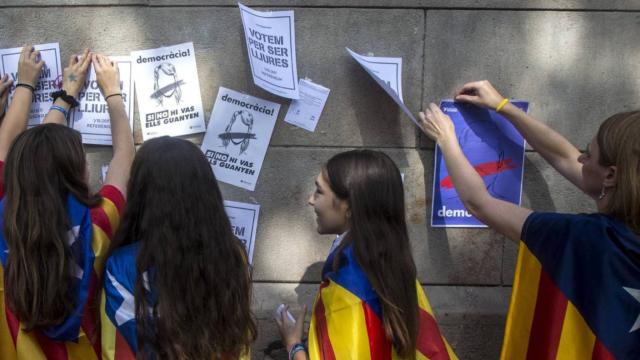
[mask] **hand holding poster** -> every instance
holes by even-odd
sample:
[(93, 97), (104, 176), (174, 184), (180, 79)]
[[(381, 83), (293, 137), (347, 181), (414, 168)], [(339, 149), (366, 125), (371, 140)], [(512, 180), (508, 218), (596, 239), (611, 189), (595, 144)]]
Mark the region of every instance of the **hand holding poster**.
[(201, 148), (212, 167), (217, 179), (230, 184), (253, 191), (255, 187), (278, 114), (280, 105), (272, 102), (220, 87), (216, 101), (213, 108), (209, 123)]
[[(457, 139), (464, 154), (483, 180), (489, 193), (494, 197), (519, 205), (521, 200), (523, 172), (524, 168), (525, 140), (510, 122), (494, 111), (462, 103), (450, 101), (442, 101), (439, 108), (453, 120)], [(487, 227), (466, 210), (455, 189), (449, 175), (440, 149), (436, 145), (433, 194), (431, 223), (432, 227)], [(511, 101), (514, 105), (526, 112), (528, 108), (528, 103), (523, 101)]]
[[(40, 57), (45, 63), (40, 76), (39, 81), (35, 88), (36, 89), (30, 109), (28, 127), (32, 127), (41, 123), (48, 112), (53, 103), (50, 94), (58, 90), (57, 85), (62, 75), (62, 69), (60, 61), (60, 52), (58, 43), (51, 43), (47, 44), (34, 45), (34, 48), (40, 52)], [(10, 78), (14, 80), (8, 103), (12, 100), (15, 90), (15, 86), (18, 82), (18, 64), (22, 47), (16, 48), (0, 49), (0, 75), (9, 74)]]
[(403, 111), (413, 122), (416, 126), (421, 127), (413, 114), (406, 106), (403, 101), (402, 90), (402, 58), (381, 57), (363, 56), (358, 54), (347, 48), (348, 52), (383, 89), (400, 107)]
[(143, 138), (145, 140), (165, 135), (176, 136), (196, 133), (205, 131), (203, 111), (193, 43), (189, 42), (168, 47), (131, 52), (131, 58)]
[(276, 95), (296, 100), (299, 96), (296, 57), (294, 17), (294, 11), (262, 12), (256, 11), (238, 3), (240, 9), (245, 35), (246, 42), (254, 83), (258, 86)]
[[(79, 95), (79, 99), (80, 105), (72, 110), (70, 114), (70, 126), (81, 133), (83, 144), (112, 145), (110, 117), (109, 116), (107, 104), (98, 85), (95, 70), (91, 64), (85, 84)], [(130, 122), (131, 129), (133, 129), (133, 102), (131, 98), (133, 94), (133, 80), (131, 75), (132, 65), (129, 56), (116, 56), (108, 58), (112, 61), (117, 63), (119, 71), (120, 81), (120, 89), (124, 103), (126, 112)]]
[(249, 264), (252, 264), (253, 255), (260, 208), (260, 205), (229, 201), (225, 200), (224, 203), (226, 213), (232, 225), (232, 233), (245, 245), (248, 256), (248, 260)]

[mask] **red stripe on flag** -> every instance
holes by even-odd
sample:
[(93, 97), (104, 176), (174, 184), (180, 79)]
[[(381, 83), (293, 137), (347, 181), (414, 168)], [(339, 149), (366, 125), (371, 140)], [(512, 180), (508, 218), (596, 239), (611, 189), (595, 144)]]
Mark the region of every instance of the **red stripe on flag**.
[(111, 225), (109, 219), (107, 215), (102, 207), (95, 207), (90, 210), (92, 223), (96, 225), (102, 229), (109, 239), (113, 238), (112, 237), (112, 230)]
[(42, 351), (46, 356), (48, 360), (68, 360), (68, 356), (66, 347), (65, 342), (52, 341), (51, 339), (36, 330), (34, 334), (40, 347)]
[(371, 360), (390, 360), (392, 357), (391, 346), (391, 342), (387, 339), (382, 322), (374, 311), (364, 302), (362, 302), (367, 330), (370, 350)]
[(600, 341), (596, 339), (596, 340), (592, 354), (592, 360), (615, 360), (615, 358), (606, 348)]
[(19, 325), (20, 327), (19, 321), (17, 318), (9, 308), (7, 303), (5, 303), (5, 315), (9, 330), (11, 334), (14, 345), (15, 347), (17, 340), (17, 338), (19, 330)]
[(118, 210), (121, 214), (125, 204), (125, 199), (119, 189), (112, 185), (107, 185), (103, 186), (103, 188), (99, 191), (99, 195), (108, 199), (112, 201)]
[(320, 285), (320, 293), (314, 311), (316, 322), (316, 330), (319, 344), (319, 348), (322, 360), (335, 360), (336, 358), (330, 341), (326, 319), (324, 305), (322, 299), (322, 289), (328, 286), (330, 282), (326, 281)]
[(437, 324), (432, 315), (421, 309), (419, 309), (419, 324), (418, 335), (416, 345), (417, 350), (426, 357), (432, 360), (446, 360), (450, 359), (448, 352), (441, 335)]
[(541, 271), (535, 310), (529, 340), (527, 359), (537, 360), (556, 359), (557, 352), (564, 321), (568, 301), (562, 293), (553, 283), (544, 270)]
[(114, 355), (115, 360), (132, 360), (136, 358), (132, 351), (129, 344), (119, 331), (116, 331), (115, 348), (115, 357)]
[(98, 314), (96, 298), (97, 292), (97, 284), (98, 282), (97, 277), (94, 271), (92, 271), (89, 284), (87, 301), (85, 304), (83, 315), (81, 319), (81, 327), (90, 342), (93, 346), (95, 352), (99, 359), (101, 355), (101, 343), (100, 335), (98, 331)]

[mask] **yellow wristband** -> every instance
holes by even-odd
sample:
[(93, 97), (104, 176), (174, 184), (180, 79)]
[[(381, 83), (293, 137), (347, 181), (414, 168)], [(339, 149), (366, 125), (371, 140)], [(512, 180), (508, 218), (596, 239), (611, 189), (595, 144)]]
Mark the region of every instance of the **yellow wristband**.
[(504, 98), (496, 108), (495, 110), (496, 112), (500, 112), (500, 111), (509, 101), (509, 99), (505, 98)]

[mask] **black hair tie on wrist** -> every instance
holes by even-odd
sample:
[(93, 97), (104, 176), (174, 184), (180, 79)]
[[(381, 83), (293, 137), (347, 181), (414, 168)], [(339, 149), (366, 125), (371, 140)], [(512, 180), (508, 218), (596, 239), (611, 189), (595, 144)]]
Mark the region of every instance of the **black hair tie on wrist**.
[(111, 97), (116, 96), (121, 96), (122, 98), (122, 93), (116, 93), (109, 95), (105, 97), (105, 101), (107, 100)]
[(25, 83), (17, 83), (16, 85), (16, 89), (18, 87), (23, 87), (29, 89), (33, 94), (35, 91), (34, 85), (33, 87), (32, 85)]
[(51, 92), (51, 96), (54, 102), (59, 98), (60, 98), (64, 101), (69, 104), (71, 108), (77, 107), (80, 103), (72, 96), (67, 94), (65, 90), (59, 90), (52, 93)]

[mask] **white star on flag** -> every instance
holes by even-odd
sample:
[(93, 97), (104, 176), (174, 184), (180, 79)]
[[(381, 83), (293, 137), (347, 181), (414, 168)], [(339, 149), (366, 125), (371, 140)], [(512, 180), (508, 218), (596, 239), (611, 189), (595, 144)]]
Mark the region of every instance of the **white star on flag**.
[[(640, 302), (640, 290), (631, 288), (623, 287), (623, 289), (627, 291), (630, 295), (634, 297), (636, 301)], [(640, 314), (629, 332), (630, 333), (640, 329)]]
[(109, 280), (123, 298), (124, 300), (116, 311), (115, 316), (116, 322), (118, 326), (122, 325), (122, 324), (135, 318), (135, 302), (134, 297), (123, 285), (119, 283), (111, 273), (107, 270), (107, 275)]

